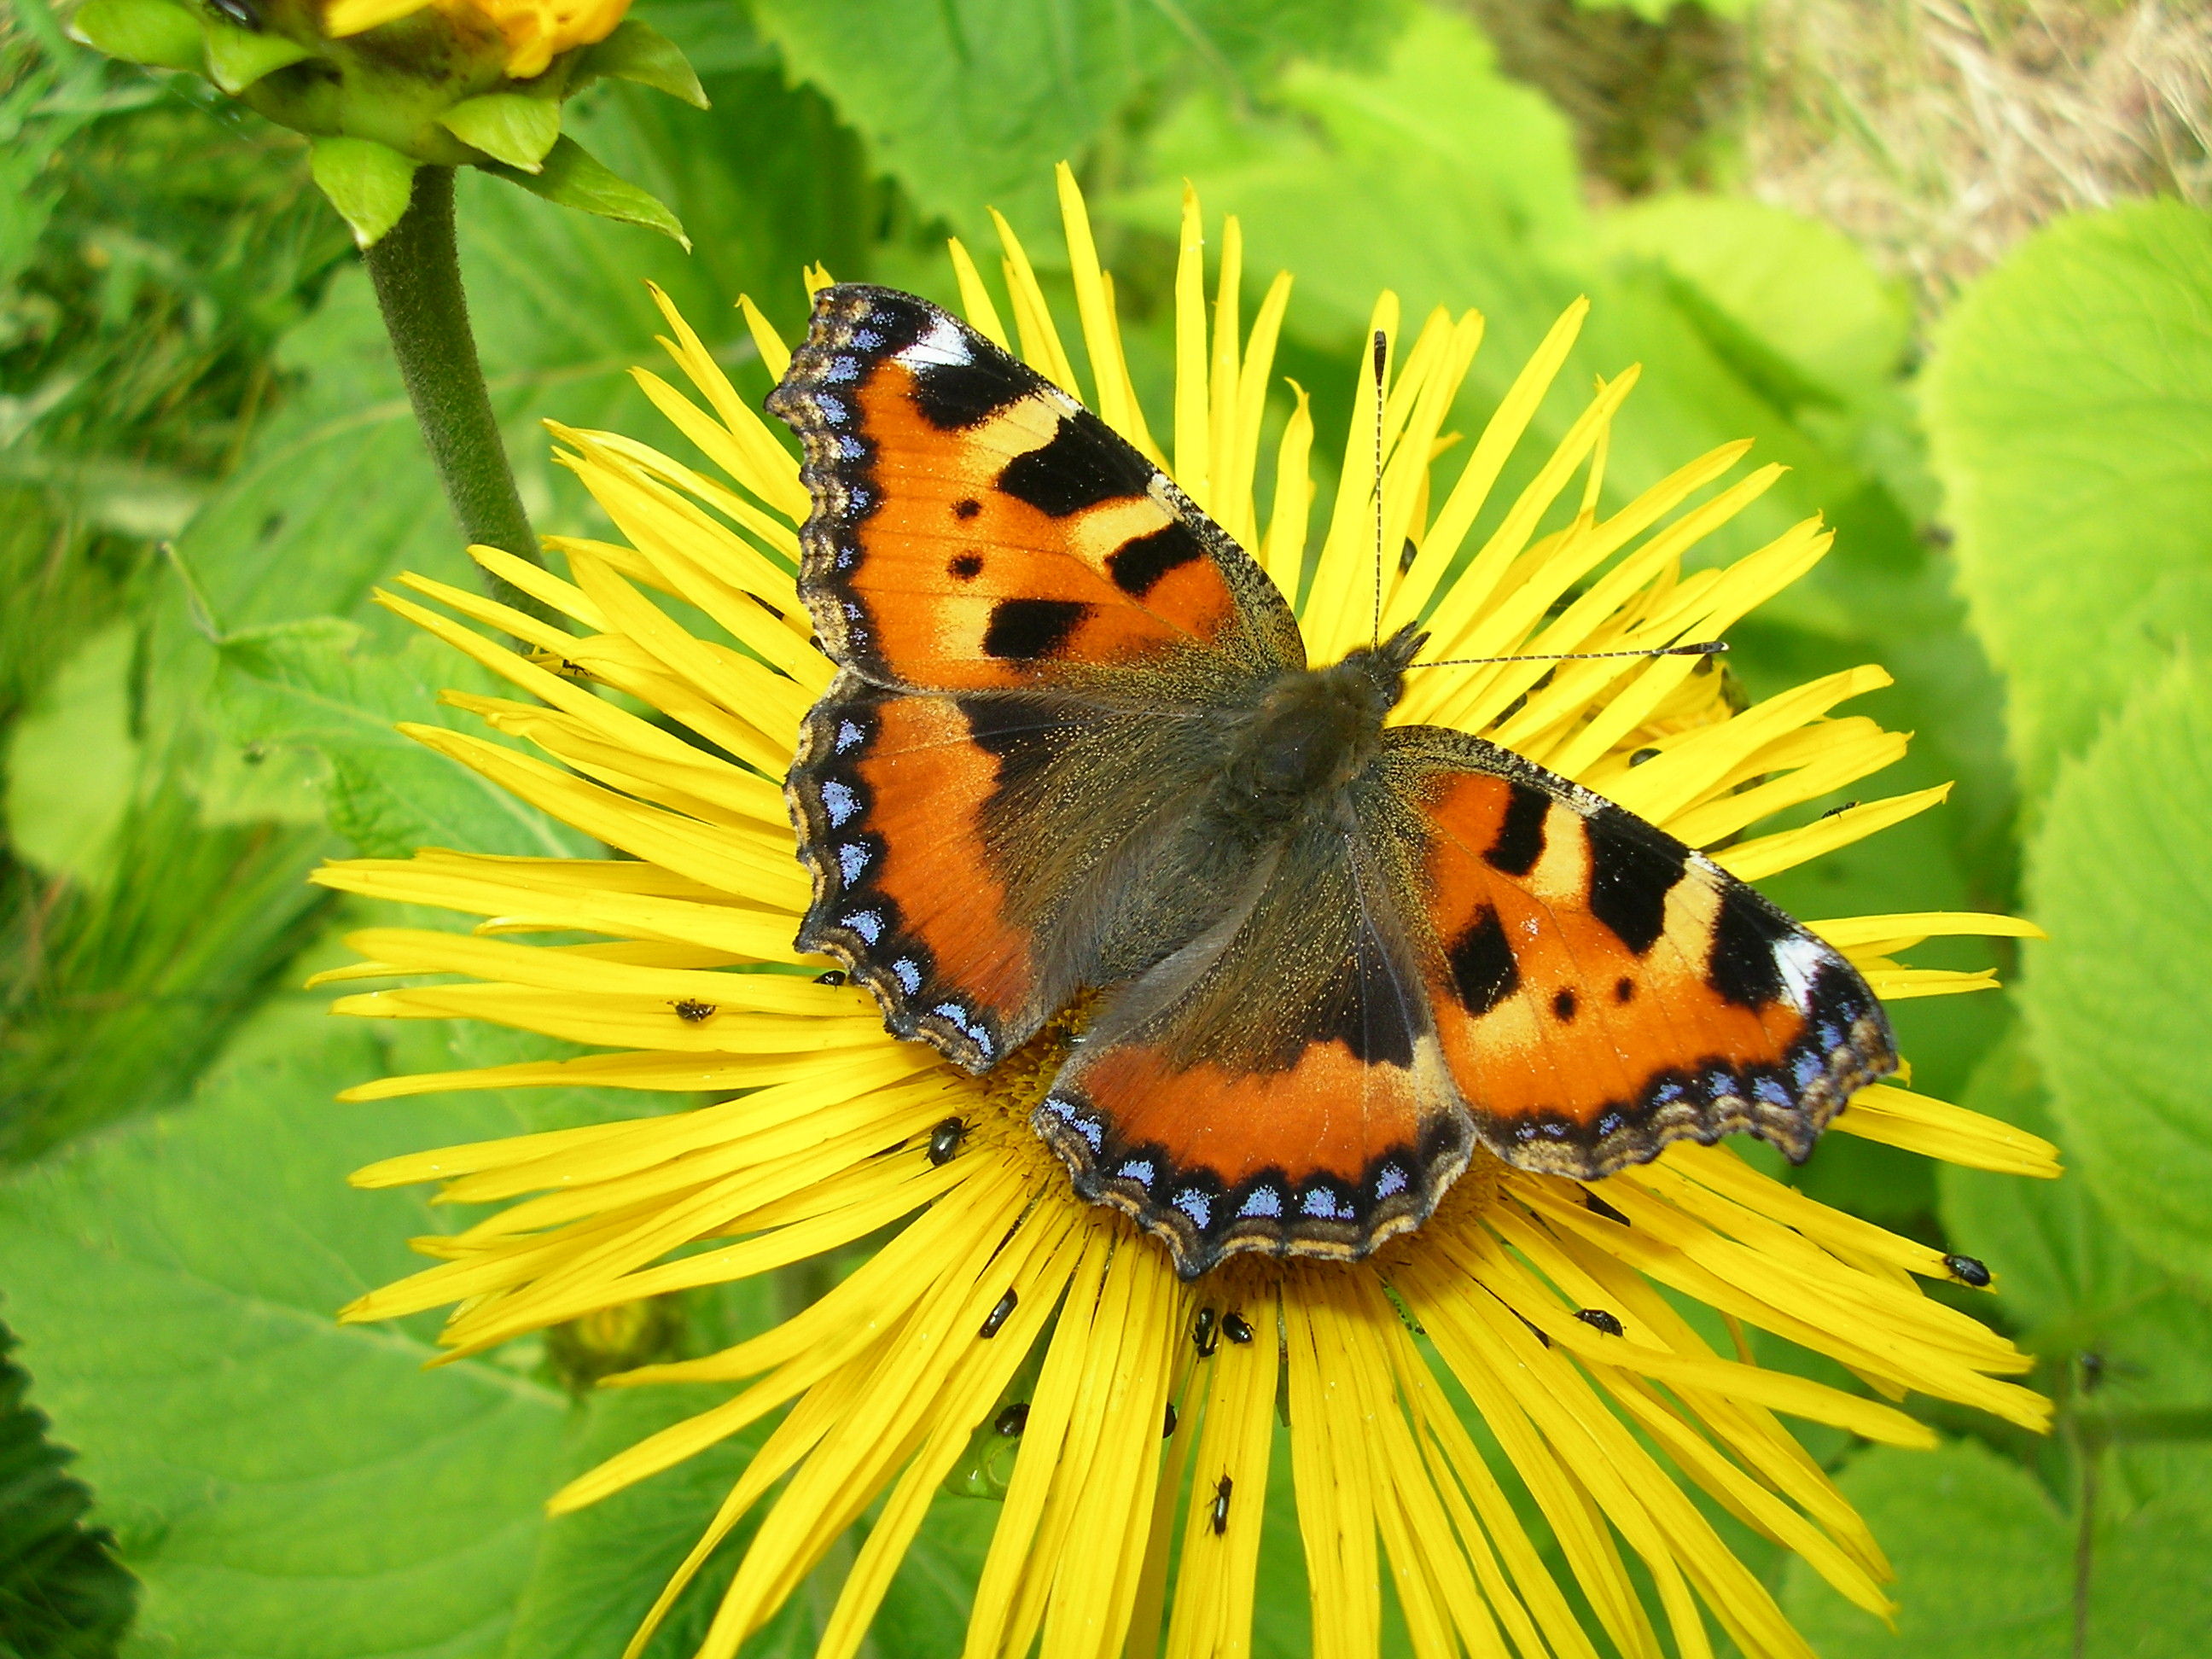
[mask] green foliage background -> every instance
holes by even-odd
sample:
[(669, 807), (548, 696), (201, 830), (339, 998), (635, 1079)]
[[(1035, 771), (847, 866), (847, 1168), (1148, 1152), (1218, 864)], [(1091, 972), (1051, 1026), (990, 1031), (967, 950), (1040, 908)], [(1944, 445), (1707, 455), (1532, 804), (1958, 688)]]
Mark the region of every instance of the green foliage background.
[[(1595, 305), (1544, 427), (1560, 430), (1592, 374), (1645, 365), (1613, 445), (1613, 492), (1736, 435), (1793, 469), (1721, 552), (1823, 509), (1842, 533), (1817, 576), (1736, 630), (1735, 662), (1755, 693), (1869, 659), (1898, 678), (1867, 709), (1917, 738), (1886, 791), (1958, 780), (1951, 805), (1771, 885), (1797, 912), (2024, 907), (2052, 936), (2013, 959), (1928, 954), (1953, 966), (1999, 960), (2016, 993), (1900, 1008), (1918, 1085), (2057, 1138), (2075, 1173), (2047, 1185), (1947, 1170), (1837, 1137), (1792, 1177), (1824, 1200), (1991, 1262), (2001, 1294), (1970, 1304), (2033, 1352), (2061, 1424), (2048, 1442), (1925, 1405), (1948, 1443), (1931, 1457), (1808, 1437), (1893, 1555), (1905, 1610), (1891, 1632), (1736, 1530), (1826, 1658), (2203, 1655), (2212, 1620), (2212, 220), (2172, 202), (2063, 220), (2024, 244), (1930, 330), (1841, 234), (1719, 188), (1589, 206), (1568, 123), (1453, 10), (1316, 0), (641, 1), (636, 10), (685, 46), (714, 103), (705, 113), (609, 83), (573, 112), (592, 151), (676, 208), (696, 251), (464, 177), (464, 251), (489, 376), (538, 527), (589, 532), (590, 512), (546, 459), (541, 416), (669, 441), (623, 372), (655, 355), (647, 277), (673, 294), (750, 393), (768, 384), (731, 302), (749, 291), (787, 331), (803, 318), (802, 263), (946, 295), (941, 238), (1001, 206), (1041, 256), (1054, 246), (1050, 166), (1073, 158), (1092, 196), (1144, 388), (1165, 388), (1172, 216), (1182, 178), (1244, 221), (1252, 276), (1297, 273), (1284, 362), (1340, 433), (1355, 342), (1376, 289), (1487, 313), (1464, 428), (1576, 294)], [(334, 1028), (296, 985), (362, 915), (301, 883), (317, 857), (437, 842), (526, 852), (574, 846), (569, 836), (390, 733), (464, 671), (365, 603), (372, 585), (404, 568), (467, 579), (346, 234), (308, 185), (299, 144), (213, 103), (200, 82), (116, 67), (70, 43), (46, 0), (20, 0), (0, 35), (0, 707), (7, 843), (0, 854), (0, 1308), (16, 1345), (0, 1367), (0, 1656), (612, 1656), (751, 1443), (742, 1442), (557, 1525), (538, 1506), (566, 1474), (696, 1405), (665, 1391), (584, 1398), (592, 1355), (566, 1337), (421, 1374), (429, 1328), (337, 1328), (337, 1305), (406, 1267), (405, 1237), (453, 1224), (408, 1194), (350, 1192), (346, 1170), (397, 1151), (636, 1110), (578, 1092), (344, 1107), (331, 1094), (379, 1071), (486, 1063), (523, 1052), (497, 1033)], [(993, 1507), (942, 1498), (870, 1643), (879, 1656), (952, 1653)], [(647, 1337), (664, 1352), (703, 1349), (776, 1315), (775, 1286), (691, 1301)], [(1297, 1549), (1277, 1491), (1257, 1650), (1304, 1650)], [(812, 1586), (754, 1646), (804, 1653), (826, 1602)], [(679, 1655), (702, 1626), (695, 1596), (653, 1648)]]

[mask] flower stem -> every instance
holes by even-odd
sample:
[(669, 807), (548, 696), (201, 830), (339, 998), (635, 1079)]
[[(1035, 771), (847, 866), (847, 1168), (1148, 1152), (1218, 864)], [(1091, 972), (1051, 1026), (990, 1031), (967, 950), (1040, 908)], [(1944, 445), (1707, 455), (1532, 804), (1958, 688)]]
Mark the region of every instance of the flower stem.
[[(469, 320), (455, 236), (453, 168), (425, 165), (416, 171), (410, 209), (394, 227), (366, 251), (367, 264), (413, 411), (439, 474), (451, 510), (467, 541), (496, 547), (536, 564), (544, 562), (514, 479), (489, 396)], [(509, 584), (485, 573), (493, 598), (538, 616), (543, 608)]]

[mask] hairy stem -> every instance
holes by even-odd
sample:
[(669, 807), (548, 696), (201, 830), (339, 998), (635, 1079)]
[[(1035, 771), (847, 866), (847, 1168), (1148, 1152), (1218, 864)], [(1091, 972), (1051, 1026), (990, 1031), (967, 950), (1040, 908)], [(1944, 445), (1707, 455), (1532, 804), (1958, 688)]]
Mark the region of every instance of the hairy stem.
[[(491, 405), (470, 325), (455, 238), (453, 168), (425, 165), (416, 172), (410, 207), (397, 225), (367, 251), (366, 262), (412, 408), (458, 525), (469, 543), (493, 545), (536, 564), (543, 562), (519, 494)], [(536, 602), (486, 573), (493, 597), (535, 615), (543, 613)]]

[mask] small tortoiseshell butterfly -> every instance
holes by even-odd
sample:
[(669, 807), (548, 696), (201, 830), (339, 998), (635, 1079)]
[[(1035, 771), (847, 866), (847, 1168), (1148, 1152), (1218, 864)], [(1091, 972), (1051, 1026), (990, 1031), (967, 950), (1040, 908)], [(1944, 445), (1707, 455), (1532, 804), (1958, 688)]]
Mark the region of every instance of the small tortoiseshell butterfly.
[(806, 720), (787, 788), (815, 893), (797, 945), (835, 957), (879, 1000), (892, 1033), (928, 1042), (972, 1073), (992, 1068), (1087, 990), (1103, 996), (1032, 1119), (1087, 1199), (1121, 1209), (1164, 1239), (1187, 1279), (1238, 1251), (1353, 1259), (1423, 1222), (1480, 1143), (1516, 1167), (1589, 1180), (1656, 1156), (1668, 1141), (1749, 1130), (1800, 1159), (1853, 1091), (1897, 1066), (1886, 1016), (1865, 982), (1838, 953), (1712, 862), (1628, 811), (1506, 750), (1455, 729), (1384, 724), (1424, 637), (1411, 629), (1313, 669), (1290, 605), (1253, 559), (1102, 420), (946, 313), (908, 294), (848, 284), (817, 295), (809, 336), (768, 402), (799, 434), (811, 496), (799, 586), (838, 676)]

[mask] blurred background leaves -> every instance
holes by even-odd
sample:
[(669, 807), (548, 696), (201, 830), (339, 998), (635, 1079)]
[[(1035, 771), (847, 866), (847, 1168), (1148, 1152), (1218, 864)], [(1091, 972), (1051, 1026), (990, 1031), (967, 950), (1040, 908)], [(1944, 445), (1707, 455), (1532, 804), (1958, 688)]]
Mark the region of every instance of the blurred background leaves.
[[(1538, 433), (1558, 434), (1595, 376), (1644, 366), (1614, 436), (1608, 489), (1624, 496), (1692, 453), (1740, 435), (1792, 470), (1716, 557), (1820, 509), (1840, 536), (1820, 574), (1736, 630), (1734, 664), (1753, 693), (1870, 660), (1898, 678), (1865, 710), (1917, 736), (1887, 790), (1959, 781), (1950, 805), (1771, 886), (1800, 915), (2024, 905), (2053, 935), (2024, 956), (1927, 957), (2004, 969), (2021, 994), (1904, 1005), (1917, 1085), (2060, 1139), (2080, 1176), (2050, 1187), (1948, 1170), (1835, 1136), (1793, 1177), (1826, 1200), (1992, 1263), (1999, 1295), (1972, 1302), (2033, 1352), (2063, 1427), (2041, 1443), (1952, 1412), (1934, 1458), (1809, 1437), (1897, 1559), (1906, 1610), (1893, 1633), (1747, 1539), (1825, 1656), (2194, 1655), (2206, 1626), (2212, 1431), (2212, 1111), (2199, 1062), (2212, 929), (2212, 19), (2145, 0), (1369, 0), (640, 1), (702, 74), (709, 112), (605, 82), (568, 107), (588, 149), (676, 210), (695, 250), (464, 176), (462, 252), (493, 395), (538, 528), (594, 534), (592, 513), (549, 456), (541, 417), (665, 438), (627, 370), (656, 356), (647, 279), (666, 288), (749, 396), (769, 383), (732, 303), (748, 292), (787, 333), (804, 318), (803, 264), (951, 296), (941, 240), (1004, 210), (1042, 263), (1054, 257), (1053, 162), (1073, 161), (1097, 211), (1141, 392), (1166, 389), (1173, 216), (1183, 178), (1243, 222), (1250, 287), (1296, 272), (1282, 362), (1340, 435), (1358, 336), (1376, 291), (1486, 313), (1489, 334), (1455, 425), (1466, 429), (1575, 295), (1595, 309)], [(571, 1472), (686, 1407), (669, 1395), (584, 1398), (591, 1331), (416, 1377), (422, 1332), (337, 1330), (333, 1307), (398, 1270), (404, 1235), (461, 1224), (402, 1195), (349, 1193), (344, 1170), (416, 1146), (641, 1109), (579, 1092), (343, 1107), (331, 1094), (379, 1071), (490, 1063), (520, 1039), (419, 1026), (388, 1041), (330, 1029), (299, 981), (362, 916), (302, 884), (318, 856), (433, 842), (546, 851), (566, 835), (389, 732), (468, 675), (368, 601), (400, 568), (468, 580), (346, 229), (308, 184), (302, 143), (223, 106), (197, 78), (125, 69), (72, 44), (47, 0), (17, 0), (0, 33), (0, 1293), (21, 1346), (0, 1372), (0, 1656), (112, 1654), (137, 1601), (136, 1648), (180, 1655), (612, 1655), (748, 1449), (744, 1443), (553, 1525), (538, 1505)], [(991, 1506), (943, 1498), (870, 1642), (882, 1656), (954, 1651)], [(774, 1315), (755, 1286), (661, 1310), (638, 1328), (659, 1352), (703, 1352)], [(800, 1595), (757, 1650), (808, 1651), (823, 1601)], [(1296, 1608), (1261, 1622), (1261, 1652), (1301, 1651)], [(688, 1651), (711, 1573), (653, 1648)]]

